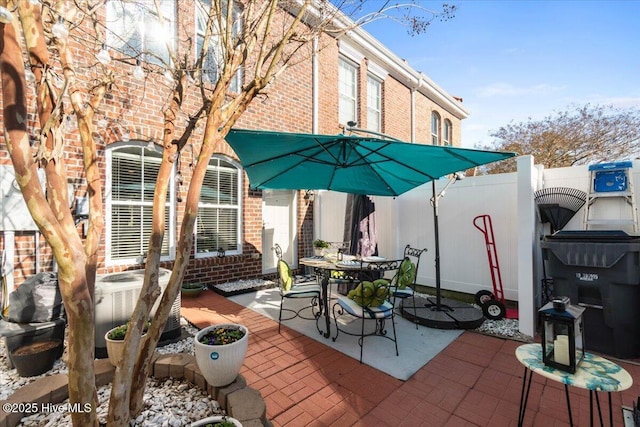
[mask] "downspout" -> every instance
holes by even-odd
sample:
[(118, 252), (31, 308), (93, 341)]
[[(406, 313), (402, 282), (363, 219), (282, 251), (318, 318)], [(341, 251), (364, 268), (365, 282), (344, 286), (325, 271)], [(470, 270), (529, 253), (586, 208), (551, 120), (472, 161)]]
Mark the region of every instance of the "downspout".
[[(312, 43), (312, 122), (312, 133), (317, 134), (319, 131), (319, 71), (318, 46), (318, 36), (314, 36)], [(320, 198), (317, 194), (313, 201), (312, 222), (312, 242), (316, 237), (314, 236), (319, 236), (321, 228), (320, 217), (317, 213), (320, 213)]]
[(415, 80), (415, 85), (411, 89), (411, 107), (411, 142), (416, 144), (417, 138), (417, 124), (416, 103), (417, 93), (423, 83), (422, 75), (420, 74), (417, 76), (412, 76)]
[(414, 143), (416, 142), (416, 92), (417, 88), (411, 88), (410, 97), (411, 97), (410, 102), (410, 111), (411, 131), (411, 142)]
[(319, 99), (319, 81), (318, 74), (319, 76), (318, 67), (318, 38), (317, 36), (313, 38), (312, 47), (313, 51), (312, 62), (312, 133), (318, 133)]

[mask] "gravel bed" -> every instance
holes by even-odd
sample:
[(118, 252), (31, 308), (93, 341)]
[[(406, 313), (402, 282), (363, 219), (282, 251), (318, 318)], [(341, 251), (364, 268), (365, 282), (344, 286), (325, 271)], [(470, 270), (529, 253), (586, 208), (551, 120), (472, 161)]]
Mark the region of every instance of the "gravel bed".
[[(175, 427), (187, 425), (202, 418), (225, 413), (220, 408), (217, 401), (213, 400), (203, 391), (186, 380), (180, 379), (157, 379), (150, 377), (147, 383), (144, 395), (144, 408), (139, 416), (130, 423), (132, 427), (154, 427), (158, 426)], [(6, 399), (19, 388), (42, 377), (62, 373), (68, 373), (66, 364), (60, 359), (55, 362), (53, 369), (42, 375), (31, 377), (20, 377), (15, 369), (8, 369), (4, 340), (0, 340), (0, 400)], [(34, 414), (23, 418), (18, 426), (72, 426), (69, 412), (63, 411)], [(193, 336), (198, 330), (186, 323), (183, 318), (183, 327), (190, 336), (183, 340), (155, 349), (159, 354), (176, 353), (194, 353)], [(101, 424), (106, 423), (111, 385), (106, 385), (98, 388), (98, 395), (99, 405), (97, 412)], [(67, 398), (61, 405), (70, 403)]]
[(258, 279), (250, 279), (246, 280), (241, 280), (215, 285), (212, 286), (213, 290), (218, 293), (225, 296), (229, 296), (256, 291), (256, 290), (275, 287), (276, 283), (272, 280)]

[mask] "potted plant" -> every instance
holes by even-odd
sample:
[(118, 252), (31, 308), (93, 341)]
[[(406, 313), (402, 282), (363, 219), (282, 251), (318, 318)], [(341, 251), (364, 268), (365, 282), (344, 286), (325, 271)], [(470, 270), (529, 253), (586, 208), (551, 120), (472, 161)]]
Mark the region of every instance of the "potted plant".
[(320, 239), (316, 239), (313, 243), (315, 255), (318, 256), (323, 256), (324, 254), (324, 250), (329, 248), (329, 242)]
[(200, 283), (183, 283), (181, 287), (181, 293), (183, 297), (195, 297), (199, 296), (202, 291), (206, 289), (204, 285)]
[(191, 424), (191, 427), (242, 427), (242, 424), (237, 419), (230, 417), (226, 416), (216, 415), (217, 416), (208, 417), (197, 421)]
[(196, 363), (209, 385), (216, 387), (226, 386), (235, 380), (241, 368), (247, 352), (249, 331), (245, 326), (231, 323), (209, 326), (199, 331), (194, 338)]
[[(129, 324), (129, 321), (126, 324), (120, 325), (106, 332), (105, 337), (108, 359), (113, 366), (117, 366), (122, 356), (124, 348), (124, 341)], [(147, 321), (144, 328), (142, 338), (144, 339), (147, 330), (150, 325), (150, 321)]]

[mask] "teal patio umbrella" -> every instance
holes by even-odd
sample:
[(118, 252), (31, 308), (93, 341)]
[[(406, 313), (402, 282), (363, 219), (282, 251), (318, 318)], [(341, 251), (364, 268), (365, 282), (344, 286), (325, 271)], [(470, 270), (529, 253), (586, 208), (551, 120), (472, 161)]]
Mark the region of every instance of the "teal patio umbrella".
[[(386, 196), (397, 196), (421, 185), (447, 175), (515, 156), (515, 153), (407, 143), (400, 141), (367, 136), (349, 135), (325, 135), (232, 129), (225, 139), (236, 153), (249, 178), (251, 189), (303, 190), (330, 190), (355, 194)], [(434, 209), (436, 285), (437, 300), (436, 309), (440, 309), (439, 242), (437, 216), (437, 196), (433, 185)]]
[(414, 144), (372, 137), (349, 135), (321, 135), (232, 129), (225, 138), (235, 152), (248, 175), (251, 187), (255, 189), (278, 189), (282, 190), (321, 189), (357, 194), (385, 196), (397, 196), (416, 187), (449, 174), (512, 157), (514, 153), (509, 153), (441, 146)]

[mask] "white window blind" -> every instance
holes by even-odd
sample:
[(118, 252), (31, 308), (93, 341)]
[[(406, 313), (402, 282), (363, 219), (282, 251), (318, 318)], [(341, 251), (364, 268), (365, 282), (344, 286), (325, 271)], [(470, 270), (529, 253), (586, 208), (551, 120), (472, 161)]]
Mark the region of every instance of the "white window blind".
[(226, 254), (235, 254), (241, 252), (241, 239), (240, 191), (241, 169), (223, 158), (214, 157), (210, 162), (204, 179), (200, 197), (197, 221), (195, 245), (196, 254), (202, 256), (216, 256), (219, 249), (224, 250)]
[[(147, 253), (151, 227), (153, 208), (153, 197), (156, 180), (161, 160), (161, 154), (147, 150), (140, 146), (121, 146), (110, 150), (110, 178), (107, 205), (109, 220), (107, 224), (107, 244), (110, 250), (107, 256), (110, 261), (137, 262)], [(163, 240), (162, 255), (166, 257), (170, 255), (170, 249), (173, 244), (173, 234), (170, 229), (172, 222), (173, 186), (169, 187), (165, 209), (165, 235)]]

